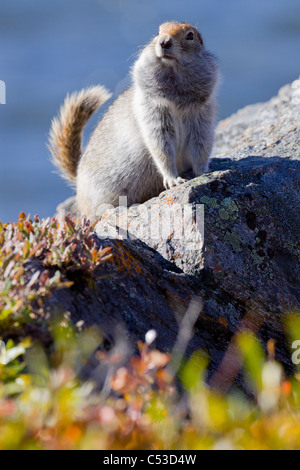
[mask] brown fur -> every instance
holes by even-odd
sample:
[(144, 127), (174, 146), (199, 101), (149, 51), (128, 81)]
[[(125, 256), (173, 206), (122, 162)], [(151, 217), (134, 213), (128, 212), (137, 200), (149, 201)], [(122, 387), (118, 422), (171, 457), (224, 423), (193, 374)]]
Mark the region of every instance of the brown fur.
[(169, 22), (161, 25), (159, 29), (159, 33), (162, 34), (170, 34), (170, 35), (175, 37), (182, 34), (182, 32), (187, 32), (187, 30), (195, 30), (195, 28), (191, 25), (187, 23), (179, 23)]
[(91, 116), (110, 96), (110, 95), (103, 86), (95, 86), (67, 96), (63, 105), (60, 110), (59, 116), (53, 119), (49, 137), (49, 146), (52, 156), (53, 162), (61, 171), (63, 177), (73, 183), (75, 183), (78, 163), (82, 153), (81, 143), (82, 139), (82, 132), (85, 124)]

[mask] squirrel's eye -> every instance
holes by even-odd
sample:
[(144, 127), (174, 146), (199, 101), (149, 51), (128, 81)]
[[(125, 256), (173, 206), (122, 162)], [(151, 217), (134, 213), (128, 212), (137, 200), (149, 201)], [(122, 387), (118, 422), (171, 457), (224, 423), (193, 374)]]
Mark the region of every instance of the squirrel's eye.
[(191, 32), (189, 32), (186, 37), (186, 40), (193, 40), (194, 38), (194, 34)]

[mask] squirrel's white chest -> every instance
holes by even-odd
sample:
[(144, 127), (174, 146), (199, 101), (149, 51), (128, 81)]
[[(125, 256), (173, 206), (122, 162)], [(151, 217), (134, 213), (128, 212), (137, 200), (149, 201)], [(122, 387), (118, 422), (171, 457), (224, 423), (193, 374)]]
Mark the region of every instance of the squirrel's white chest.
[[(164, 115), (165, 111), (168, 116), (170, 128), (170, 132), (161, 132), (167, 144), (174, 147), (176, 158), (177, 167), (183, 169), (185, 168), (184, 162), (186, 155), (186, 149), (188, 137), (188, 131), (186, 123), (183, 113), (180, 113), (172, 103), (161, 97), (152, 98), (151, 102), (145, 99), (140, 89), (136, 89), (134, 97), (134, 109), (136, 118), (142, 134), (144, 137), (146, 142), (156, 138), (157, 134), (159, 135), (159, 128), (165, 126)], [(163, 147), (163, 143), (159, 141), (159, 144)]]
[(173, 122), (175, 133), (175, 139), (176, 157), (176, 161), (179, 162), (183, 160), (184, 160), (185, 150), (186, 150), (187, 132), (186, 127), (184, 124), (182, 117), (173, 116)]

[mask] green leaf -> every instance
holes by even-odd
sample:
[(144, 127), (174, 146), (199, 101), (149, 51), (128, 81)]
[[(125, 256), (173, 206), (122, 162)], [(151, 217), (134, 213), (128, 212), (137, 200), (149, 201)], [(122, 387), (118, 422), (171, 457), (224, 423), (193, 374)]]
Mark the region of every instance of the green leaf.
[(193, 392), (203, 385), (205, 378), (206, 371), (208, 363), (208, 358), (206, 354), (198, 351), (193, 354), (187, 363), (183, 368), (180, 375), (182, 383), (188, 391)]
[(262, 372), (263, 366), (266, 360), (262, 347), (257, 338), (251, 334), (246, 332), (242, 332), (238, 337), (237, 342), (244, 359), (245, 367), (246, 374), (251, 385), (256, 393), (260, 392), (262, 389)]

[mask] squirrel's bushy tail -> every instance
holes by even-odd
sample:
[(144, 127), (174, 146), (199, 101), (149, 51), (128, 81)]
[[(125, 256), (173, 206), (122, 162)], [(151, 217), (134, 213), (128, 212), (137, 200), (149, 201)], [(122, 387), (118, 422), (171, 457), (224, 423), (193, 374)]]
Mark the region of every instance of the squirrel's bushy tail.
[(82, 152), (81, 145), (83, 129), (87, 121), (96, 110), (106, 101), (112, 96), (103, 86), (95, 86), (80, 91), (67, 96), (61, 108), (58, 116), (52, 121), (49, 139), (49, 148), (51, 152), (53, 162), (61, 171), (63, 177), (68, 180), (74, 183), (76, 176), (78, 163)]

